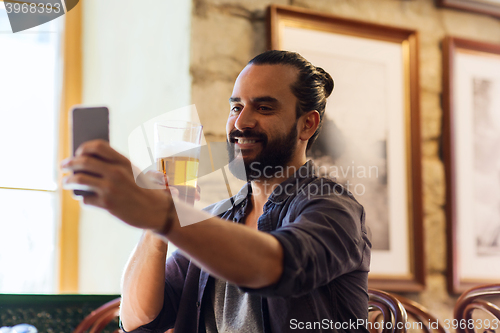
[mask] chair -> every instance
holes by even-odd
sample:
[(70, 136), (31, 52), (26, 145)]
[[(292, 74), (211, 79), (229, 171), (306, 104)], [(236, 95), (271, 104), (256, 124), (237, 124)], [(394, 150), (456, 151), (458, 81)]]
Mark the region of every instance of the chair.
[[(411, 319), (415, 323), (421, 323), (421, 325), (407, 325), (412, 328), (418, 327), (421, 330), (427, 333), (439, 332), (440, 333), (449, 333), (449, 332), (436, 317), (431, 314), (428, 309), (416, 302), (406, 298), (399, 295), (395, 297), (401, 302), (407, 313), (409, 319)], [(409, 320), (408, 323), (412, 323)]]
[(371, 333), (379, 332), (384, 333), (399, 333), (406, 332), (407, 313), (399, 300), (392, 295), (386, 292), (374, 289), (368, 289), (369, 299), (369, 315), (367, 327)]
[[(500, 296), (500, 284), (491, 284), (489, 285), (484, 285), (472, 288), (463, 293), (456, 302), (454, 309), (454, 316), (457, 325), (456, 332), (459, 333), (470, 333), (475, 332), (475, 326), (483, 332), (500, 332), (500, 307), (482, 298), (486, 298), (492, 296)], [(487, 325), (485, 321), (474, 321), (472, 317), (474, 310), (482, 310), (494, 317), (497, 318), (489, 321), (491, 325)]]
[[(77, 327), (72, 333), (83, 333), (89, 330), (89, 333), (97, 333), (102, 331), (114, 318), (118, 317), (119, 313), (119, 309), (120, 303), (121, 298), (117, 298), (106, 303), (90, 313)], [(114, 333), (124, 332), (117, 328)]]

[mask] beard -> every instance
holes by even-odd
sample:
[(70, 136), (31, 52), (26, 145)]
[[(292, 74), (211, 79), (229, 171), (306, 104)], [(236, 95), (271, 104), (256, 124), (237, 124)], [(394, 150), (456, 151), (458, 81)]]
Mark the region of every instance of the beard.
[[(241, 180), (248, 181), (262, 180), (265, 178), (270, 178), (269, 175), (278, 172), (282, 172), (283, 168), (291, 161), (296, 149), (298, 133), (297, 130), (297, 120), (287, 135), (284, 135), (270, 141), (265, 133), (251, 130), (247, 130), (241, 131), (236, 129), (231, 132), (227, 141), (227, 147), (229, 158), (229, 169), (234, 176)], [(253, 158), (243, 158), (244, 169), (240, 163), (235, 162), (236, 157), (240, 153), (240, 149), (235, 146), (236, 141), (235, 137), (246, 138), (255, 138), (261, 143), (262, 147), (261, 151)]]

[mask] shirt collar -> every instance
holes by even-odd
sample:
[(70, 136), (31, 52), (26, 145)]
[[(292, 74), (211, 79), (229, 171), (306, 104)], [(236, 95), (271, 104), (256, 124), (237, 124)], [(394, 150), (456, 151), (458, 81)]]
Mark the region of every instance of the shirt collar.
[[(268, 203), (271, 202), (277, 204), (281, 203), (293, 193), (298, 193), (304, 184), (304, 180), (306, 180), (316, 176), (314, 163), (310, 160), (307, 162), (294, 172), (294, 174), (278, 185), (271, 194), (268, 199)], [(250, 196), (252, 192), (251, 184), (249, 181), (234, 197), (234, 201), (233, 208), (246, 200), (250, 200)]]

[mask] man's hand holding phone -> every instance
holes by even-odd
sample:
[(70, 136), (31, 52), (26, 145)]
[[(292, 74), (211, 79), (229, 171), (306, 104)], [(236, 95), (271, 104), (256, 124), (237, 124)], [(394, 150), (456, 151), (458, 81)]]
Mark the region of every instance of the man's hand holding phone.
[(73, 172), (73, 174), (64, 178), (64, 188), (72, 188), (83, 186), (93, 192), (93, 194), (83, 196), (84, 203), (105, 209), (116, 217), (133, 226), (146, 229), (152, 229), (160, 233), (177, 218), (172, 198), (169, 192), (164, 190), (153, 190), (140, 187), (136, 184), (132, 170), (132, 165), (128, 159), (110, 147), (109, 143), (103, 140), (93, 140), (81, 144), (75, 152), (75, 156), (63, 161), (61, 166), (64, 170)]
[(176, 214), (170, 193), (166, 189), (165, 182), (156, 175), (149, 174), (143, 177), (141, 186), (137, 185), (134, 178), (130, 161), (109, 146), (109, 110), (105, 107), (76, 107), (72, 108), (70, 115), (72, 132), (73, 157), (67, 159), (62, 162), (61, 167), (66, 171), (71, 171), (72, 175), (64, 177), (63, 188), (74, 190), (74, 194), (83, 197), (83, 203), (103, 208), (127, 223), (140, 228), (146, 228), (156, 230), (163, 230), (167, 217)]

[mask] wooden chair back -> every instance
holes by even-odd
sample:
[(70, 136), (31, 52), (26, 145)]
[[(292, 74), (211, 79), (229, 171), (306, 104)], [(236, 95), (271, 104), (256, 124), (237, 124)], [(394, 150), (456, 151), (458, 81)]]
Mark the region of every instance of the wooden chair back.
[(368, 330), (372, 333), (401, 333), (406, 332), (407, 313), (399, 300), (394, 296), (384, 291), (373, 289), (368, 289), (369, 301), (368, 303), (369, 307)]
[[(456, 321), (457, 326), (456, 331), (458, 333), (472, 333), (476, 331), (485, 332), (500, 332), (500, 307), (485, 299), (491, 296), (500, 296), (500, 284), (490, 284), (472, 288), (462, 294), (457, 301), (454, 308), (454, 318)], [(494, 319), (489, 321), (489, 326), (484, 319), (478, 320), (474, 320), (472, 316), (474, 310), (481, 310), (491, 315)]]
[(435, 316), (431, 314), (429, 310), (420, 304), (414, 301), (398, 295), (397, 298), (401, 302), (407, 313), (408, 317), (408, 328), (414, 331), (419, 330), (428, 333), (451, 333), (443, 325)]
[[(102, 331), (110, 322), (119, 316), (119, 310), (120, 302), (121, 298), (117, 298), (106, 303), (90, 313), (77, 327), (72, 333), (84, 333), (88, 331), (88, 333), (98, 333)], [(113, 333), (119, 333), (124, 331), (117, 328)]]

